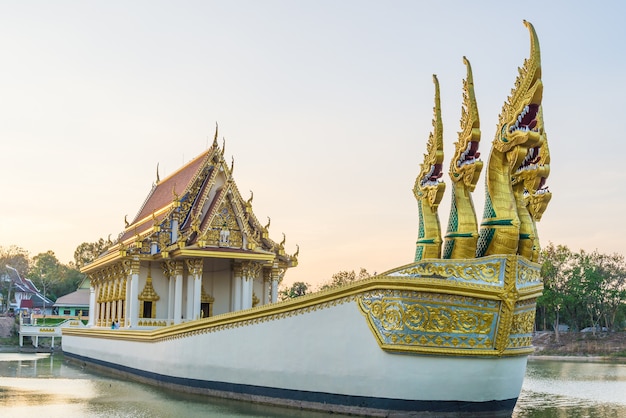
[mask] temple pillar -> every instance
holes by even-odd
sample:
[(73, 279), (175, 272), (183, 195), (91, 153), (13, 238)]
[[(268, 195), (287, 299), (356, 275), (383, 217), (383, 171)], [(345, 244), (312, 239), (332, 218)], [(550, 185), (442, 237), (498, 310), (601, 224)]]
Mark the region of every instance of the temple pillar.
[(236, 311), (241, 310), (242, 290), (242, 267), (241, 262), (235, 262), (233, 270), (234, 274), (233, 281), (232, 280), (233, 286), (233, 307), (232, 311)]
[(285, 269), (278, 268), (278, 263), (274, 263), (271, 274), (272, 278), (272, 287), (271, 298), (273, 303), (277, 302), (278, 296), (278, 285), (281, 279), (285, 272)]
[(195, 287), (194, 282), (194, 276), (191, 271), (188, 271), (187, 276), (186, 302), (185, 307), (185, 317), (186, 321), (194, 319), (193, 312), (194, 291)]
[(252, 303), (254, 280), (258, 274), (261, 266), (255, 262), (250, 261), (243, 263), (242, 269), (242, 288), (241, 309), (248, 309), (252, 308)]
[(169, 277), (168, 301), (168, 324), (173, 324), (174, 316), (175, 293), (175, 278), (173, 277)]
[(271, 270), (267, 269), (263, 269), (263, 296), (261, 302), (264, 305), (270, 303), (271, 299), (270, 290), (271, 292)]
[[(179, 261), (168, 261), (165, 263), (170, 279), (170, 289), (173, 289), (173, 313), (172, 316), (174, 325), (181, 323), (182, 315), (183, 287), (183, 263)], [(170, 306), (172, 305), (172, 300), (170, 300)]]
[(130, 303), (131, 287), (130, 270), (127, 274), (126, 285), (125, 289), (126, 293), (125, 308), (125, 313), (126, 311), (125, 317), (126, 317), (124, 326), (126, 327), (130, 326)]
[(139, 309), (138, 303), (139, 287), (139, 282), (140, 262), (138, 258), (136, 258), (131, 261), (131, 265), (130, 272), (131, 270), (130, 281), (129, 308), (126, 316), (130, 319), (126, 322), (128, 322), (132, 328), (136, 328), (138, 323)]
[(89, 318), (87, 326), (91, 326), (90, 327), (94, 326), (96, 313), (95, 290), (94, 286), (90, 286), (89, 307)]
[(200, 319), (201, 301), (202, 275), (203, 265), (203, 259), (187, 259), (186, 262), (190, 277), (193, 277), (193, 285), (192, 298), (187, 301), (191, 306), (191, 315), (189, 319)]
[[(182, 278), (177, 280), (177, 276), (182, 275), (182, 263), (174, 261), (164, 261), (162, 264), (162, 269), (164, 274), (168, 279), (168, 289), (167, 312), (168, 325), (171, 325), (175, 323), (180, 323), (181, 311), (182, 309), (179, 303), (177, 304), (178, 299), (182, 299)], [(180, 289), (177, 288), (177, 285), (180, 281)], [(175, 313), (178, 305), (178, 314)]]

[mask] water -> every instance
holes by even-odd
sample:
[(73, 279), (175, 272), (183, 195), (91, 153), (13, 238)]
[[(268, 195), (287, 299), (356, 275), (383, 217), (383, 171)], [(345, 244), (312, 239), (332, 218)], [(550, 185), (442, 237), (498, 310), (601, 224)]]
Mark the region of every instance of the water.
[(558, 418), (591, 418), (626, 417), (626, 364), (563, 361), (547, 360), (529, 361), (522, 392), (515, 409), (513, 417), (518, 418), (525, 417)]
[[(257, 405), (239, 401), (232, 401), (185, 394), (164, 390), (147, 385), (86, 371), (77, 366), (65, 363), (62, 355), (0, 353), (0, 417), (44, 416), (48, 418), (99, 417), (271, 417), (307, 417), (315, 418), (328, 417), (328, 414)], [(626, 364), (565, 362), (565, 361), (529, 361), (522, 393), (513, 414), (514, 418), (530, 417), (541, 418), (626, 417)]]

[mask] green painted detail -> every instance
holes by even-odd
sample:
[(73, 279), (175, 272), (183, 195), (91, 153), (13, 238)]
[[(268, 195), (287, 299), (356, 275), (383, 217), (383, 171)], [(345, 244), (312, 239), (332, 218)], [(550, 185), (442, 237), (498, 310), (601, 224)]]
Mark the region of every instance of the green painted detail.
[(418, 239), (416, 243), (417, 245), (422, 244), (433, 244), (435, 242), (434, 239)]
[(492, 240), (495, 233), (495, 229), (493, 228), (480, 229), (476, 253), (476, 257), (483, 257)]
[(447, 230), (449, 237), (449, 233), (458, 231), (458, 210), (456, 206), (455, 191), (453, 187), (452, 191), (451, 202), (451, 207), (448, 225)]
[(444, 243), (443, 254), (443, 258), (446, 259), (450, 259), (452, 253), (454, 248), (455, 242), (455, 240), (446, 240)]
[(470, 238), (472, 237), (472, 233), (449, 233), (444, 237), (449, 238), (454, 238), (458, 237), (465, 238)]
[(480, 226), (508, 226), (513, 225), (512, 220), (513, 219), (498, 219), (494, 220), (483, 221)]
[(522, 239), (526, 240), (531, 239), (530, 234), (524, 233), (525, 234), (521, 234), (520, 233), (519, 238)]
[(415, 256), (415, 261), (421, 261), (423, 257), (424, 246), (417, 246)]
[(497, 217), (496, 213), (493, 207), (491, 199), (487, 186), (485, 184), (485, 203), (483, 215), (483, 219), (488, 219)]

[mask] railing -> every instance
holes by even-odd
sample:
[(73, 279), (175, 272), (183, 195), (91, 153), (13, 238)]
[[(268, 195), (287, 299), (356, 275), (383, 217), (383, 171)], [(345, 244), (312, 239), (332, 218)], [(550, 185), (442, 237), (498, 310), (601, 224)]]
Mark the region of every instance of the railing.
[[(47, 337), (52, 339), (50, 347), (54, 347), (54, 337), (62, 337), (62, 328), (81, 328), (86, 327), (83, 321), (77, 317), (64, 320), (55, 324), (46, 324), (42, 315), (42, 318), (28, 317), (20, 317), (19, 342), (21, 348), (23, 345), (23, 337), (29, 337), (33, 338), (33, 347), (39, 347), (39, 337)], [(43, 322), (44, 323), (36, 324), (39, 322)], [(50, 318), (46, 316), (46, 320)]]

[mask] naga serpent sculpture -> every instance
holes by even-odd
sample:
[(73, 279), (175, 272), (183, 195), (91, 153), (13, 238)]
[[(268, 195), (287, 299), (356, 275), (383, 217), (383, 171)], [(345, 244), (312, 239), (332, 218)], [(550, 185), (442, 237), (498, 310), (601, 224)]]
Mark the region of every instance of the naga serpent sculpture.
[(427, 152), (424, 156), (424, 162), (421, 166), (420, 173), (416, 179), (413, 191), (418, 203), (419, 221), (418, 237), (415, 258), (415, 262), (425, 258), (441, 258), (441, 229), (437, 210), (445, 190), (445, 184), (441, 181), (443, 160), (443, 126), (441, 118), (439, 83), (437, 77), (433, 74), (433, 81), (435, 85), (435, 102), (433, 123), (433, 132), (430, 133), (427, 145)]
[(450, 168), (450, 174), (453, 184), (451, 211), (442, 257), (440, 224), (437, 211), (446, 186), (442, 181), (443, 141), (438, 79), (433, 76), (436, 85), (434, 127), (429, 137), (426, 154), (413, 191), (418, 203), (420, 219), (415, 261), (427, 258), (472, 258), (500, 254), (518, 254), (536, 263), (539, 252), (539, 244), (535, 223), (539, 221), (552, 196), (545, 185), (549, 172), (549, 152), (543, 122), (541, 68), (539, 42), (533, 26), (529, 22), (523, 21), (530, 33), (531, 42), (530, 55), (524, 62), (511, 93), (501, 111), (486, 170), (486, 191), (484, 211), (479, 233), (471, 193), (474, 189), (482, 168), (478, 147), (481, 135), (471, 67), (466, 58), (467, 77), (464, 83), (464, 100), (461, 119), (461, 128)]
[(471, 258), (475, 257), (475, 250), (478, 237), (478, 228), (475, 210), (471, 194), (474, 190), (484, 163), (479, 160), (480, 154), (478, 150), (481, 135), (478, 111), (474, 90), (473, 77), (470, 62), (464, 57), (462, 58), (467, 68), (467, 77), (463, 83), (463, 102), (461, 118), (461, 130), (458, 134), (458, 140), (455, 144), (455, 151), (450, 166), (449, 174), (452, 182), (452, 192), (451, 207), (447, 232), (445, 236), (443, 259)]

